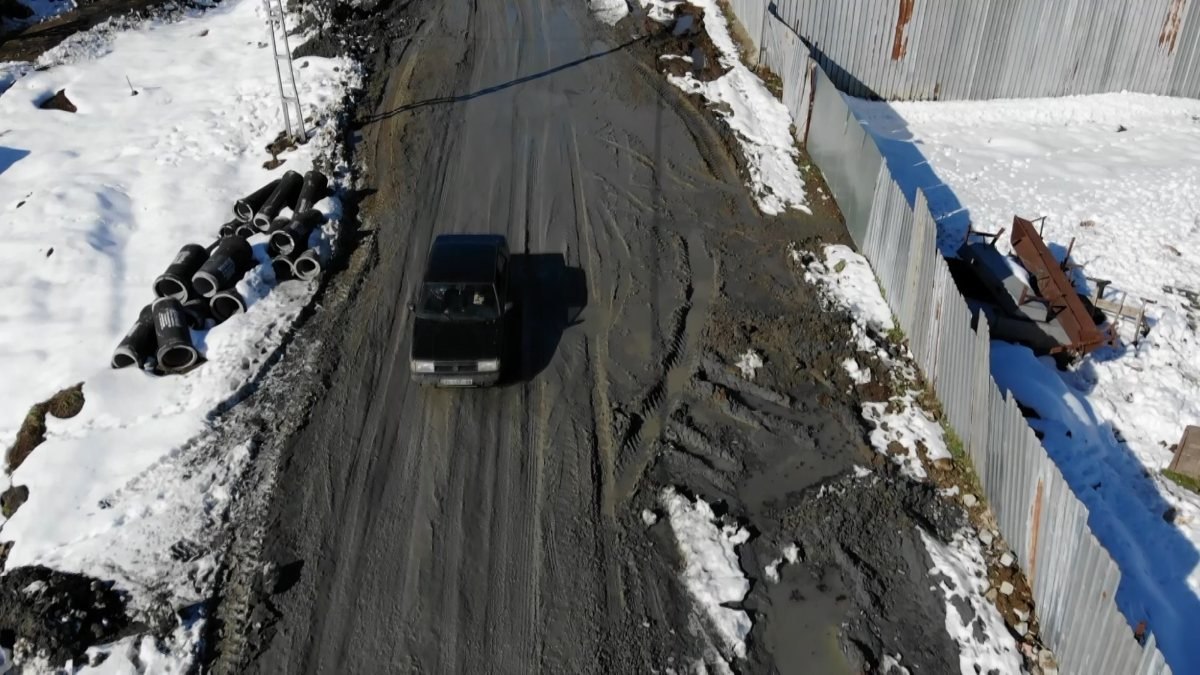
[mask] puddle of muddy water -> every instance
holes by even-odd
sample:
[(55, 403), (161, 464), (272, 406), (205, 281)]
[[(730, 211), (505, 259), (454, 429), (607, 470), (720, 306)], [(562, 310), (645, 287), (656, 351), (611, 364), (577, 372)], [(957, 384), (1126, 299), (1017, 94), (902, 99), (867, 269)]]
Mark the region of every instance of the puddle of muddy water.
[(760, 638), (773, 656), (782, 673), (820, 673), (824, 675), (854, 675), (855, 670), (843, 653), (840, 645), (841, 619), (848, 611), (849, 602), (845, 588), (837, 571), (814, 569), (802, 564), (785, 565), (780, 570), (780, 582), (767, 584), (767, 596), (771, 604), (770, 618), (763, 622)]

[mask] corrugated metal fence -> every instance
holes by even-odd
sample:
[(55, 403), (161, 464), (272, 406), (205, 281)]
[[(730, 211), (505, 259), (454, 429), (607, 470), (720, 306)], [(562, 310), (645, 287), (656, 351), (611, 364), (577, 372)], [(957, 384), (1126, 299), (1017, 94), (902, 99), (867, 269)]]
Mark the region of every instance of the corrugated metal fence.
[(857, 245), (873, 266), (888, 303), (907, 336), (914, 358), (936, 390), (950, 424), (962, 438), (1004, 535), (1031, 579), (1044, 639), (1056, 652), (1065, 673), (1163, 674), (1171, 672), (1151, 638), (1144, 648), (1134, 639), (1131, 627), (1113, 600), (1120, 576), (1117, 566), (1087, 527), (1087, 508), (1077, 499), (1010, 396), (1003, 396), (990, 374), (990, 336), (986, 318), (973, 327), (972, 316), (936, 246), (936, 224), (921, 190), (910, 206), (879, 153), (827, 76), (819, 69), (814, 79), (814, 103), (809, 134), (809, 153), (826, 177)]
[[(857, 97), (877, 96), (889, 100), (1024, 98), (1122, 91), (1200, 97), (1200, 0), (776, 0), (769, 9), (811, 45), (815, 57), (840, 89)], [(753, 32), (762, 22), (762, 16), (753, 16), (746, 25)], [(742, 0), (743, 6), (767, 4)]]
[[(1056, 651), (1063, 672), (1085, 675), (1167, 675), (1171, 673), (1151, 634), (1144, 647), (1138, 644), (1129, 623), (1114, 602), (1121, 571), (1088, 527), (1088, 509), (1076, 497), (1022, 415), (1014, 399), (1001, 393), (990, 372), (990, 332), (985, 318), (979, 317), (977, 326), (936, 245), (936, 224), (921, 190), (911, 206), (890, 173), (877, 146), (856, 119), (832, 80), (810, 57), (791, 29), (768, 16), (759, 32), (760, 61), (783, 78), (785, 98), (813, 160), (821, 170), (844, 216), (851, 236), (872, 265), (888, 303), (908, 337), (913, 356), (941, 400), (949, 422), (963, 440), (1003, 534), (1029, 576), (1045, 641)], [(756, 0), (732, 0), (731, 5), (744, 26), (753, 26), (741, 17), (755, 17)]]

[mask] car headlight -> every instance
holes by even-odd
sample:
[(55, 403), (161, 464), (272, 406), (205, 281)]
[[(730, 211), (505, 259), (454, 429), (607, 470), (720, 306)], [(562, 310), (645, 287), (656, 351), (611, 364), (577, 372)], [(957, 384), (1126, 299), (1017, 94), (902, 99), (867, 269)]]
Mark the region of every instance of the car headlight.
[(492, 360), (483, 360), (477, 362), (477, 369), (481, 372), (495, 372), (499, 370), (500, 366), (500, 362), (497, 358)]
[(424, 373), (430, 373), (435, 371), (435, 363), (431, 361), (424, 361), (412, 360), (410, 363), (411, 372)]

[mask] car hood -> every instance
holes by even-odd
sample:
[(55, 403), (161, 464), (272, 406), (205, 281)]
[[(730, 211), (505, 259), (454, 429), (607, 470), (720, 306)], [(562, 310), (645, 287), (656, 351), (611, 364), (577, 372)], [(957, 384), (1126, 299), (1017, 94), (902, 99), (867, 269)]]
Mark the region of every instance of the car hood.
[(502, 326), (500, 320), (484, 321), (448, 321), (418, 318), (414, 322), (412, 353), (413, 360), (458, 361), (501, 358)]

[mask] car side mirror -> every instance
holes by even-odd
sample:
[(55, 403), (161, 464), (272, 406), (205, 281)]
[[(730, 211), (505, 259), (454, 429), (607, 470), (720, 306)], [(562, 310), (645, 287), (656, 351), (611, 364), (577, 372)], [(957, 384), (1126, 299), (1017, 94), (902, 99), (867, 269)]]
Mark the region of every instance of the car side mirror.
[(511, 301), (506, 301), (503, 307), (504, 314), (510, 313), (514, 308), (514, 303)]

